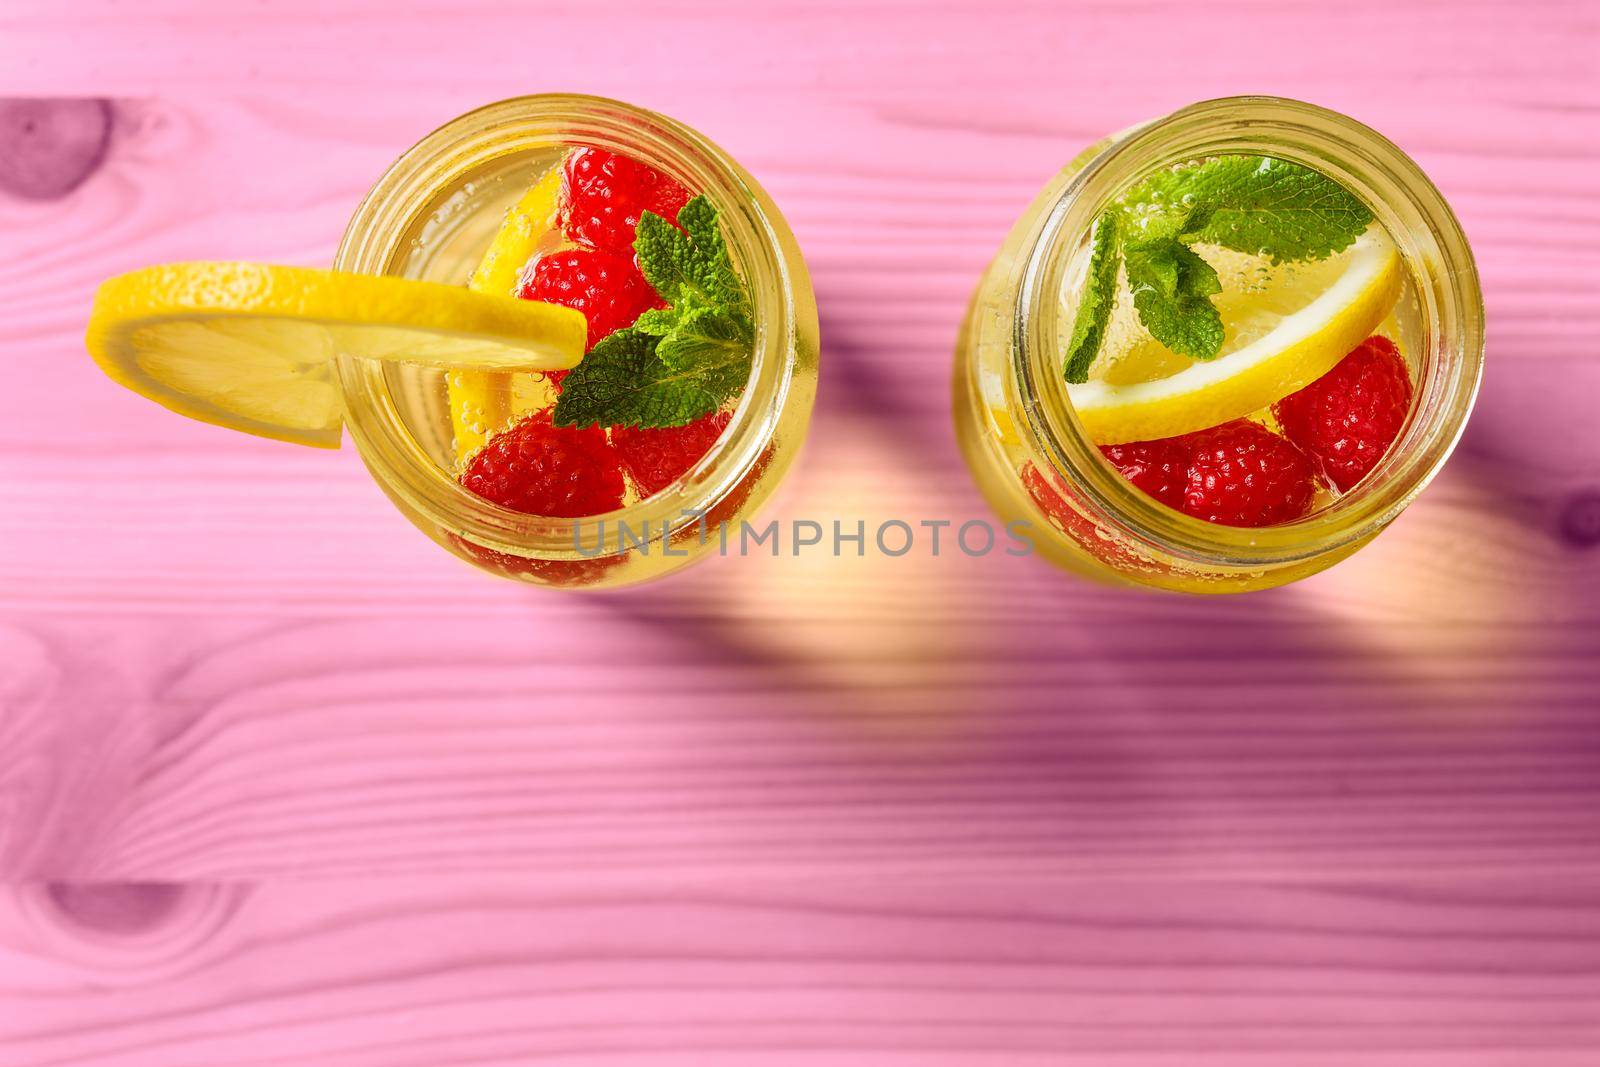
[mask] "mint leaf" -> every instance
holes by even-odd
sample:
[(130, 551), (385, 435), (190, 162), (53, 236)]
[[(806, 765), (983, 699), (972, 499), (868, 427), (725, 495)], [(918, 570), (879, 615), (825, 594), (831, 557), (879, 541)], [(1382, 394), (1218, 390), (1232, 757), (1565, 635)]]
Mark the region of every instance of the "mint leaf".
[(722, 309), (697, 307), (680, 316), (670, 332), (660, 339), (656, 352), (662, 361), (676, 370), (690, 370), (709, 363), (719, 363), (743, 357), (747, 360), (754, 340), (752, 324), (741, 312)]
[(1225, 335), (1220, 315), (1209, 298), (1222, 289), (1217, 273), (1201, 256), (1175, 238), (1164, 238), (1125, 246), (1125, 266), (1135, 308), (1142, 323), (1154, 339), (1175, 352), (1199, 360), (1210, 360), (1218, 354)]
[(1125, 240), (1146, 242), (1167, 239), (1188, 240), (1187, 234), (1191, 229), (1203, 226), (1210, 216), (1210, 207), (1179, 202), (1169, 206), (1160, 202), (1139, 201), (1120, 204), (1120, 230)]
[(713, 412), (743, 387), (750, 372), (750, 350), (722, 348), (723, 358), (706, 358), (683, 370), (671, 368), (658, 354), (660, 339), (628, 327), (603, 338), (566, 377), (553, 414), (555, 425), (584, 427), (588, 425), (658, 427), (682, 425)]
[(678, 227), (649, 211), (642, 212), (636, 232), (635, 249), (641, 271), (663, 299), (681, 312), (691, 306), (745, 309), (748, 303), (742, 282), (734, 270), (711, 203), (702, 195), (692, 199), (678, 212)]
[(1195, 167), (1158, 173), (1124, 197), (1125, 205), (1156, 204), (1167, 207), (1167, 217), (1183, 217), (1181, 234), (1186, 241), (1216, 244), (1243, 252), (1270, 256), (1276, 262), (1323, 259), (1350, 246), (1370, 224), (1373, 216), (1363, 203), (1338, 182), (1312, 169), (1280, 159), (1257, 156), (1231, 156), (1212, 159)]
[(732, 265), (715, 209), (704, 196), (696, 196), (679, 212), (676, 226), (652, 212), (643, 212), (636, 230), (635, 251), (642, 274), (671, 307), (642, 312), (631, 327), (604, 337), (564, 379), (554, 413), (555, 424), (658, 427), (683, 425), (718, 409), (744, 387), (750, 374), (755, 334), (748, 294)]
[[(1190, 247), (1195, 244), (1213, 244), (1280, 262), (1322, 259), (1348, 248), (1373, 221), (1367, 206), (1335, 180), (1301, 164), (1264, 156), (1228, 156), (1154, 173), (1124, 193), (1095, 224), (1089, 279), (1076, 313), (1065, 362), (1068, 382), (1084, 382), (1101, 345), (1114, 293), (1102, 303), (1100, 285), (1114, 285), (1118, 261), (1123, 264), (1141, 322), (1155, 339), (1176, 353), (1203, 360), (1216, 357), (1225, 333), (1211, 297), (1221, 290), (1216, 271)], [(1114, 231), (1118, 248), (1112, 251), (1107, 235)]]
[(1075, 315), (1064, 368), (1064, 376), (1069, 383), (1082, 383), (1088, 381), (1088, 372), (1102, 344), (1115, 300), (1121, 253), (1117, 246), (1117, 228), (1115, 216), (1110, 211), (1099, 215), (1092, 233), (1090, 260)]
[(670, 333), (679, 320), (677, 309), (667, 308), (665, 309), (650, 309), (642, 312), (633, 324), (633, 328), (649, 335), (661, 337)]

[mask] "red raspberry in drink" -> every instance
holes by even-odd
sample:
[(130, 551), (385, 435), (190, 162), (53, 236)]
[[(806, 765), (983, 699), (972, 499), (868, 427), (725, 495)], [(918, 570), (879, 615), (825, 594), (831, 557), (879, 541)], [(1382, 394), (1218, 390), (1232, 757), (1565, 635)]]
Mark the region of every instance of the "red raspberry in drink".
[(1191, 450), (1181, 511), (1209, 522), (1238, 527), (1262, 527), (1301, 518), (1309, 509), (1315, 493), (1312, 467), (1306, 456), (1290, 442), (1253, 421), (1237, 420), (1179, 438)]
[(1299, 518), (1308, 511), (1315, 493), (1312, 468), (1306, 456), (1290, 442), (1255, 422), (1235, 420), (1216, 427), (1173, 438), (1101, 447), (1108, 460), (1134, 485), (1163, 504), (1209, 522), (1235, 526), (1266, 526)]
[(666, 306), (638, 269), (632, 255), (586, 249), (573, 249), (549, 254), (538, 259), (518, 295), (524, 299), (554, 303), (580, 311), (587, 319), (587, 348), (592, 349), (601, 339), (618, 330), (630, 326), (644, 310)]
[(597, 148), (584, 147), (573, 150), (565, 160), (565, 233), (571, 240), (594, 248), (631, 253), (636, 227), (645, 209), (673, 221), (692, 195), (681, 184), (643, 163)]
[(615, 427), (611, 434), (612, 445), (618, 450), (642, 497), (647, 497), (661, 491), (688, 471), (711, 447), (720, 436), (731, 418), (730, 413), (719, 411), (682, 426), (657, 428)]
[(556, 517), (582, 517), (610, 511), (620, 506), (626, 488), (619, 454), (607, 443), (604, 430), (597, 428), (555, 427), (548, 412), (532, 415), (494, 437), (470, 459), (460, 481), (467, 489), (500, 506), (525, 513)]
[(1184, 437), (1106, 446), (1101, 446), (1101, 451), (1123, 476), (1148, 495), (1174, 509), (1181, 509), (1187, 482), (1187, 473), (1190, 451)]
[(1351, 489), (1374, 468), (1396, 438), (1409, 412), (1413, 388), (1404, 358), (1387, 337), (1373, 336), (1366, 340), (1317, 381), (1275, 403), (1272, 409), (1286, 437), (1304, 451), (1332, 485), (1343, 491)]
[(476, 564), (502, 576), (522, 580), (529, 580), (541, 585), (558, 588), (578, 588), (598, 583), (613, 569), (625, 562), (625, 555), (598, 556), (594, 558), (554, 559), (529, 558), (496, 551), (453, 534), (449, 537), (457, 547)]
[(1049, 524), (1095, 556), (1120, 569), (1154, 573), (1167, 570), (1165, 566), (1140, 555), (1121, 542), (1104, 537), (1094, 522), (1078, 511), (1068, 500), (1073, 494), (1052, 475), (1048, 476), (1030, 461), (1021, 469), (1021, 482), (1033, 502), (1047, 518)]

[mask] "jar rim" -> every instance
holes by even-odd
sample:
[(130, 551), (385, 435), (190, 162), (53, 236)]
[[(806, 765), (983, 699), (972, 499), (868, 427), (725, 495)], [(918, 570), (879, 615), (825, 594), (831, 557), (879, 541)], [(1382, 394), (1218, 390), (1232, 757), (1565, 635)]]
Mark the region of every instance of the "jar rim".
[(668, 488), (607, 513), (575, 518), (539, 516), (508, 510), (469, 491), (426, 453), (398, 412), (381, 365), (344, 356), (334, 362), (349, 430), (363, 458), (386, 489), (433, 524), (493, 550), (538, 558), (571, 558), (586, 554), (581, 547), (605, 543), (604, 529), (628, 529), (662, 543), (734, 489), (756, 464), (771, 440), (793, 379), (797, 324), (794, 276), (781, 248), (786, 225), (765, 192), (729, 155), (695, 130), (669, 117), (610, 98), (575, 94), (540, 94), (506, 99), (469, 111), (434, 130), (400, 156), (371, 188), (349, 221), (334, 262), (335, 270), (386, 274), (403, 234), (444, 189), (463, 186), (476, 171), (512, 156), (560, 147), (592, 146), (622, 152), (666, 173), (713, 200), (733, 257), (744, 275), (754, 309), (756, 333), (751, 374), (727, 427), (704, 456)]
[[(1354, 546), (1379, 532), (1426, 486), (1456, 446), (1482, 377), (1483, 312), (1477, 272), (1466, 237), (1446, 201), (1416, 163), (1394, 143), (1350, 117), (1302, 101), (1266, 96), (1242, 96), (1198, 102), (1121, 134), (1092, 158), (1046, 205), (1024, 246), (1012, 330), (1013, 373), (1018, 401), (1038, 454), (1071, 486), (1097, 523), (1119, 530), (1150, 549), (1210, 568), (1268, 568), (1290, 565)], [(1059, 365), (1069, 324), (1060, 305), (1064, 270), (1103, 206), (1156, 168), (1225, 153), (1270, 155), (1317, 168), (1362, 197), (1395, 241), (1419, 295), (1424, 325), (1419, 380), (1410, 418), (1378, 467), (1356, 488), (1304, 518), (1278, 526), (1243, 528), (1211, 524), (1166, 508), (1125, 480), (1090, 441), (1070, 403)]]

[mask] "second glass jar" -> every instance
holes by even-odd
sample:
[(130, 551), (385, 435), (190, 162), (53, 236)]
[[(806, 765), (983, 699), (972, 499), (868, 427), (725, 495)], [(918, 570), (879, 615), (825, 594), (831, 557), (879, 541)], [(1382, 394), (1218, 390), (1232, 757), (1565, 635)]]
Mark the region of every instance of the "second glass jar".
[[(1377, 133), (1345, 116), (1301, 102), (1269, 97), (1242, 97), (1200, 103), (1093, 145), (1055, 177), (1016, 224), (978, 285), (958, 342), (953, 387), (956, 432), (968, 465), (985, 497), (1004, 520), (1029, 523), (1039, 551), (1058, 565), (1101, 580), (1197, 593), (1239, 592), (1284, 584), (1328, 567), (1370, 541), (1414, 499), (1451, 453), (1472, 406), (1483, 366), (1483, 316), (1476, 270), (1463, 232), (1441, 195), (1409, 157)], [(1416, 357), (1412, 413), (1382, 461), (1356, 488), (1298, 521), (1255, 529), (1214, 525), (1164, 507), (1126, 481), (1105, 459), (1075, 414), (1061, 372), (1070, 325), (1060, 295), (1071, 291), (1068, 264), (1084, 261), (1094, 220), (1122, 191), (1159, 169), (1228, 154), (1270, 156), (1317, 170), (1359, 197), (1393, 239), (1408, 275), (1417, 336), (1408, 338)]]

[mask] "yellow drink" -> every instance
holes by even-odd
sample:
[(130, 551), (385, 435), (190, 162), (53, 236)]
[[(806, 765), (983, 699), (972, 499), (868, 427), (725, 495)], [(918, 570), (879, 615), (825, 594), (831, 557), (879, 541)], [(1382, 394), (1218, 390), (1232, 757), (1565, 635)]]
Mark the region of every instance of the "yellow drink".
[[(977, 286), (958, 344), (953, 385), (957, 437), (981, 490), (1003, 520), (1029, 522), (1041, 554), (1066, 567), (1100, 579), (1193, 592), (1232, 592), (1282, 584), (1327, 567), (1370, 540), (1409, 503), (1447, 456), (1470, 410), (1483, 358), (1481, 300), (1469, 249), (1442, 198), (1405, 154), (1368, 129), (1329, 111), (1269, 97), (1204, 103), (1099, 143), (1069, 164), (1020, 219)], [(1062, 357), (1086, 291), (1095, 219), (1129, 187), (1166, 167), (1226, 156), (1269, 156), (1313, 169), (1337, 181), (1371, 209), (1371, 230), (1350, 251), (1315, 261), (1285, 264), (1197, 244), (1223, 281), (1216, 300), (1231, 329), (1215, 363), (1195, 363), (1150, 341), (1127, 305), (1127, 280), (1088, 382), (1071, 386), (1062, 379)], [(1323, 487), (1305, 517), (1278, 525), (1242, 529), (1203, 522), (1159, 504), (1126, 482), (1103, 457), (1099, 446), (1183, 434), (1243, 417), (1273, 428), (1271, 402), (1311, 383), (1368, 333), (1383, 333), (1399, 346), (1416, 389), (1410, 415), (1382, 462), (1347, 493)], [(1241, 327), (1259, 310), (1262, 322), (1290, 324), (1270, 345)], [(1297, 281), (1301, 294), (1334, 293), (1341, 312), (1321, 315), (1308, 297), (1294, 304)], [(1249, 367), (1216, 389), (1230, 358)], [(1371, 260), (1364, 275), (1351, 262), (1360, 254)], [(1340, 270), (1355, 278), (1341, 291), (1335, 278)], [(1186, 376), (1206, 388), (1177, 387)], [(1394, 251), (1361, 250), (1376, 241)]]
[[(511, 512), (471, 493), (456, 481), (463, 461), (495, 433), (553, 401), (548, 379), (537, 373), (445, 372), (413, 364), (339, 360), (335, 370), (347, 405), (347, 424), (377, 482), (408, 518), (437, 542), (481, 569), (537, 584), (590, 587), (632, 584), (673, 571), (715, 549), (716, 538), (701, 539), (696, 513), (733, 523), (756, 508), (777, 485), (804, 438), (815, 390), (818, 356), (816, 308), (804, 262), (777, 208), (746, 172), (698, 134), (661, 116), (597, 98), (549, 96), (506, 101), (460, 117), (415, 146), (378, 182), (349, 225), (336, 264), (339, 269), (438, 281), (504, 293), (516, 285), (527, 255), (559, 250), (565, 241), (541, 209), (568, 150), (581, 143), (639, 159), (706, 195), (717, 208), (731, 256), (751, 291), (757, 335), (752, 374), (726, 430), (704, 458), (676, 482), (644, 499), (631, 488), (616, 511), (577, 520)], [(521, 248), (510, 256), (491, 256), (508, 214), (520, 208), (528, 221)]]

